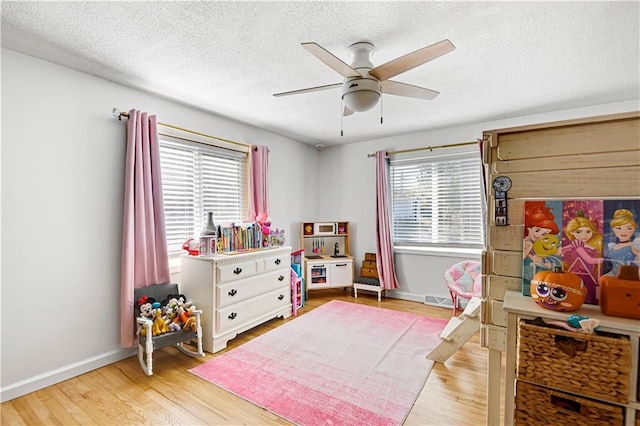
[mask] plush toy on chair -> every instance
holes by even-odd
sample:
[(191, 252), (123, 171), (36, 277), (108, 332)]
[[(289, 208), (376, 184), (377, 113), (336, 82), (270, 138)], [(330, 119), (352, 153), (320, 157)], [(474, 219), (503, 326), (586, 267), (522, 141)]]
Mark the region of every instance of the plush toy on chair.
[[(138, 357), (141, 368), (149, 376), (153, 374), (153, 352), (167, 346), (174, 346), (180, 351), (187, 355), (194, 357), (201, 357), (205, 356), (202, 346), (202, 329), (200, 323), (200, 316), (202, 312), (187, 302), (185, 296), (179, 293), (177, 283), (162, 283), (134, 289), (134, 299), (136, 303), (134, 309), (134, 317), (137, 325), (138, 349)], [(196, 342), (197, 349), (191, 349), (183, 344), (187, 342)]]
[(455, 264), (445, 272), (444, 277), (452, 299), (453, 305), (453, 316), (456, 316), (458, 310), (462, 310), (459, 306), (459, 298), (471, 299), (473, 297), (479, 297), (481, 294), (481, 263), (477, 261), (464, 261)]

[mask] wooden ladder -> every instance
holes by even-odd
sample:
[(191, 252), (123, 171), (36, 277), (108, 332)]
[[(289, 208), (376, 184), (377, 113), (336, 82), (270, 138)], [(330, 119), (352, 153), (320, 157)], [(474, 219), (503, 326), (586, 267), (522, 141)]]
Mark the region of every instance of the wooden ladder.
[(477, 297), (472, 297), (469, 302), (459, 317), (452, 317), (440, 335), (441, 342), (427, 355), (427, 359), (433, 360), (437, 362), (443, 363), (470, 339), (476, 333), (480, 330), (480, 323), (481, 300)]

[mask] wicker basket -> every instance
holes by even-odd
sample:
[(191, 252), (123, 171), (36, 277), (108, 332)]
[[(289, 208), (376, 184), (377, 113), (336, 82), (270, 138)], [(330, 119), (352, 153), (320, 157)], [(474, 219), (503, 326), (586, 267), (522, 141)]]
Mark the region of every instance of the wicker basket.
[(517, 377), (521, 380), (612, 402), (627, 403), (629, 395), (631, 362), (631, 343), (625, 335), (620, 338), (578, 333), (530, 324), (521, 319), (519, 325)]
[(546, 424), (574, 426), (578, 425), (583, 426), (623, 425), (623, 407), (591, 400), (562, 392), (555, 391), (539, 386), (518, 381), (516, 388), (516, 403), (514, 421), (516, 425), (526, 425), (537, 426), (541, 424)]

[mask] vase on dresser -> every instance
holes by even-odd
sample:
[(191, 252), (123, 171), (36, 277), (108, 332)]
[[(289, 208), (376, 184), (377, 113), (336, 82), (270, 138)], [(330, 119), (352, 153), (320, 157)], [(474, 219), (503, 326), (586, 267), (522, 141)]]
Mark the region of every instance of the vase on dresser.
[(214, 223), (213, 218), (213, 212), (207, 212), (207, 219), (201, 231), (201, 236), (215, 236), (217, 233), (217, 229)]

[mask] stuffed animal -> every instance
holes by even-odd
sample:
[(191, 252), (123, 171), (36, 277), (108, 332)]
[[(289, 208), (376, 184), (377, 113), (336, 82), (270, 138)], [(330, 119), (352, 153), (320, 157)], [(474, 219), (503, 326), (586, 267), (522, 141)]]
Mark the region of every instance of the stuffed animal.
[(194, 316), (192, 316), (193, 306), (186, 310), (183, 306), (179, 306), (177, 311), (179, 320), (181, 324), (183, 330), (188, 329), (186, 328), (191, 328), (192, 331), (196, 332), (196, 320)]
[[(156, 299), (145, 296), (143, 296), (138, 299), (137, 304), (138, 304), (139, 316), (143, 318), (151, 320), (153, 316), (152, 312), (153, 310), (152, 305), (157, 302), (154, 300)], [(146, 335), (146, 327), (142, 327), (140, 332), (143, 336)]]
[(140, 297), (137, 302), (140, 317), (150, 319), (152, 318), (152, 305), (156, 302), (154, 298), (152, 298), (145, 296)]
[(272, 246), (283, 246), (285, 242), (285, 238), (284, 235), (285, 231), (284, 229), (280, 230), (277, 227), (275, 230), (271, 230), (270, 233), (270, 242)]
[(171, 297), (165, 301), (165, 306), (166, 310), (164, 316), (165, 322), (167, 325), (169, 332), (180, 331), (181, 328), (177, 314), (178, 305), (178, 301), (175, 297)]
[(154, 315), (154, 319), (152, 327), (152, 334), (154, 337), (168, 332), (168, 327), (165, 320), (162, 316), (162, 308), (156, 308), (153, 313)]
[(192, 304), (193, 303), (189, 302), (184, 294), (176, 294), (174, 295), (170, 295), (169, 298), (171, 298), (176, 299), (178, 306), (180, 306), (186, 309), (188, 309)]

